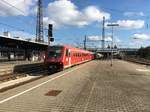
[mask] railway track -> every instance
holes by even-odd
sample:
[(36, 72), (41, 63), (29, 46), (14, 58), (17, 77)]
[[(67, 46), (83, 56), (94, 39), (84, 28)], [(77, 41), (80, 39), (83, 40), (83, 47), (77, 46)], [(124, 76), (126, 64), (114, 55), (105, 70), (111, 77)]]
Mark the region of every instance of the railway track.
[(145, 59), (141, 58), (130, 57), (126, 57), (125, 59), (124, 57), (124, 60), (132, 62), (141, 64), (150, 66), (150, 60)]
[(24, 70), (25, 71), (21, 70), (18, 72), (12, 73), (14, 72), (11, 73), (0, 75), (0, 83), (8, 81), (13, 80), (24, 77), (29, 76), (35, 76), (44, 75), (42, 74), (47, 73), (45, 69), (44, 71), (44, 68), (40, 66), (34, 66), (36, 67), (28, 68), (24, 69)]

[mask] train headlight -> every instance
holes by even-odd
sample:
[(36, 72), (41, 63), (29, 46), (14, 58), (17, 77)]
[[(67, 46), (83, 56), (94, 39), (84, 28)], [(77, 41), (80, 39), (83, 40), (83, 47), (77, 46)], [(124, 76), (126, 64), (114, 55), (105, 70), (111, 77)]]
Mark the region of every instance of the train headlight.
[(64, 63), (60, 62), (58, 63), (61, 65)]

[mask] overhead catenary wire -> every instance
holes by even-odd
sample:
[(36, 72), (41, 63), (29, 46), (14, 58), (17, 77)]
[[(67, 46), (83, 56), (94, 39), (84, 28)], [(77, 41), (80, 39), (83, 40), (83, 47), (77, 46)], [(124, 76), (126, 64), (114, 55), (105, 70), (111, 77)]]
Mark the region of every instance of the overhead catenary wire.
[[(22, 10), (13, 5), (8, 2), (4, 0), (1, 0), (1, 2), (5, 3), (5, 4), (10, 6), (11, 7), (17, 10), (24, 15), (26, 15), (26, 13)], [(28, 23), (28, 26), (34, 25), (30, 23), (29, 22), (29, 21), (22, 19), (18, 16), (16, 16), (20, 18), (17, 20), (24, 22), (26, 26)], [(32, 17), (29, 18), (32, 18), (34, 20), (36, 19)]]
[[(8, 2), (4, 0), (0, 0), (7, 5), (8, 5), (17, 10), (24, 15), (26, 15), (26, 13), (22, 10), (13, 5)], [(19, 20), (25, 23), (25, 25), (32, 27), (30, 26), (33, 26), (33, 24), (32, 24), (28, 21), (20, 18)], [(30, 16), (31, 19), (35, 21), (35, 18)], [(44, 28), (44, 30), (48, 30), (46, 29)], [(17, 17), (19, 17), (18, 15)], [(27, 24), (28, 22), (28, 25)], [(36, 24), (36, 23), (35, 22), (35, 24)], [(36, 25), (35, 26), (36, 28)]]
[[(13, 5), (8, 2), (4, 0), (1, 0), (2, 2), (12, 7), (20, 12), (24, 15), (26, 15), (26, 13), (22, 10)], [(32, 18), (32, 17), (31, 16), (31, 18)]]

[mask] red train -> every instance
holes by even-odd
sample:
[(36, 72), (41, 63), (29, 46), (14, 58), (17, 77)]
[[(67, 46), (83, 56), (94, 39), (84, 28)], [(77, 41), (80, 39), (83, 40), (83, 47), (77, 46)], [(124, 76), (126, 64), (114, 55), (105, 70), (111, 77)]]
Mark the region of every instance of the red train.
[(45, 56), (45, 64), (47, 68), (49, 71), (56, 70), (63, 70), (65, 68), (71, 67), (71, 66), (79, 64), (94, 59), (94, 54), (91, 52), (84, 50), (76, 48), (75, 48), (68, 46), (49, 46)]

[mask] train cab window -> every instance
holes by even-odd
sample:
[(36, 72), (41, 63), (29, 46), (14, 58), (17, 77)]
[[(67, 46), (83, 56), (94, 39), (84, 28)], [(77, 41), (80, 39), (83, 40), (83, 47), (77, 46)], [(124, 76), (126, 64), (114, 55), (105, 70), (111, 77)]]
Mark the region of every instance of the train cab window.
[(56, 47), (54, 46), (49, 48), (49, 52), (48, 57), (51, 58), (60, 58), (62, 53), (61, 54), (62, 50), (62, 47)]

